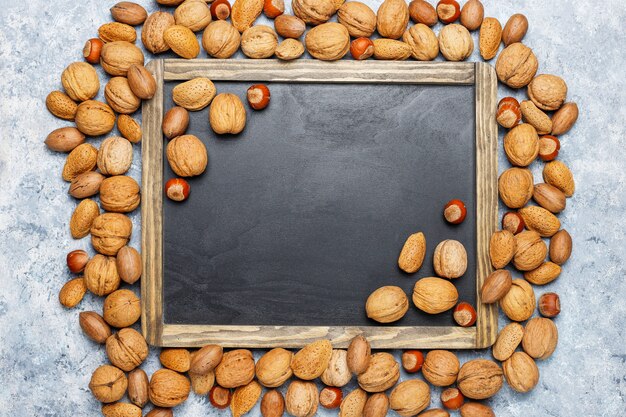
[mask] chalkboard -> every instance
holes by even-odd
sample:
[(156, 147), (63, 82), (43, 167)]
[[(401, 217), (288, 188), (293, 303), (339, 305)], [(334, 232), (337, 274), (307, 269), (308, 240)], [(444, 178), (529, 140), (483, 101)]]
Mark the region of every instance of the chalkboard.
[[(493, 158), (477, 148), (483, 128), (480, 116), (485, 103), (476, 99), (492, 88), (478, 83), (475, 64), (432, 64), (376, 63), (356, 81), (344, 62), (332, 64), (313, 79), (315, 61), (303, 61), (304, 69), (270, 61), (171, 61), (163, 63), (159, 94), (144, 112), (144, 148), (161, 141), (158, 174), (161, 183), (174, 176), (165, 157), (162, 137), (151, 104), (157, 99), (160, 115), (173, 106), (171, 91), (181, 80), (193, 78), (203, 72), (214, 81), (217, 91), (235, 93), (245, 102), (245, 90), (255, 81), (267, 83), (272, 93), (271, 105), (261, 112), (247, 108), (247, 126), (240, 135), (215, 135), (208, 124), (208, 109), (192, 113), (188, 133), (198, 136), (208, 149), (209, 163), (205, 174), (188, 180), (192, 190), (190, 198), (182, 203), (146, 195), (146, 175), (152, 178), (156, 148), (144, 152), (144, 206), (156, 204), (159, 217), (160, 254), (145, 266), (159, 265), (158, 293), (145, 292), (144, 306), (152, 294), (158, 306), (157, 329), (151, 329), (144, 313), (144, 330), (153, 344), (196, 346), (210, 341), (229, 346), (286, 346), (300, 346), (324, 331), (339, 346), (356, 333), (366, 333), (376, 347), (423, 346), (473, 347), (490, 342), (479, 339), (480, 330), (494, 318), (486, 306), (479, 306), (483, 317), (474, 328), (461, 329), (453, 323), (451, 312), (431, 316), (412, 306), (402, 320), (384, 327), (366, 317), (364, 305), (369, 293), (384, 285), (401, 286), (410, 298), (416, 279), (433, 275), (432, 256), (436, 244), (445, 239), (460, 240), (468, 252), (468, 273), (454, 281), (461, 300), (477, 305), (477, 289), (484, 276), (484, 244), (478, 236), (490, 219), (495, 206), (484, 205), (484, 186), (495, 187), (495, 172), (478, 175), (481, 162)], [(397, 257), (407, 236), (417, 231), (425, 232), (427, 243), (426, 261), (419, 273), (408, 275), (397, 267)], [(442, 217), (442, 207), (453, 197), (465, 201), (469, 215), (462, 225), (449, 225)], [(436, 75), (453, 78), (444, 83), (425, 79)], [(144, 256), (154, 234), (143, 240)], [(268, 71), (256, 72), (260, 63)]]

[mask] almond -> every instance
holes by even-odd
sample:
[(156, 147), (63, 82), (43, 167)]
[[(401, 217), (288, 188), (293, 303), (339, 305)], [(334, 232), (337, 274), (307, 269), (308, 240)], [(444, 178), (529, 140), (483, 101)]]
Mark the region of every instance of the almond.
[(99, 208), (96, 202), (90, 199), (83, 199), (75, 209), (71, 217), (69, 226), (71, 234), (74, 239), (79, 239), (88, 235), (93, 222), (100, 214)]
[(112, 22), (102, 25), (98, 30), (98, 34), (100, 39), (104, 42), (124, 41), (134, 43), (137, 37), (135, 29), (131, 26), (123, 23), (117, 22)]
[(425, 256), (426, 248), (426, 242), (424, 234), (421, 232), (417, 232), (408, 237), (403, 247), (399, 256), (398, 262), (399, 268), (408, 273), (415, 273), (421, 268)]
[(544, 165), (543, 172), (543, 177), (545, 182), (557, 188), (563, 192), (566, 197), (571, 197), (574, 193), (575, 189), (575, 185), (572, 173), (564, 163), (560, 161), (552, 161)]
[(200, 46), (194, 33), (187, 27), (180, 25), (173, 25), (166, 29), (163, 35), (164, 40), (171, 50), (181, 57), (187, 59), (192, 59), (197, 57), (200, 51)]
[(505, 25), (502, 35), (502, 39), (504, 43), (505, 47), (510, 45), (514, 43), (521, 42), (525, 35), (527, 31), (528, 27), (528, 20), (524, 15), (520, 14), (513, 14), (509, 19)]
[(369, 362), (368, 367), (364, 373), (358, 375), (358, 385), (364, 390), (371, 393), (378, 392), (382, 392), (394, 386), (398, 380), (400, 375), (399, 367), (398, 363), (391, 354), (384, 352), (372, 354)]
[(568, 260), (571, 255), (572, 249), (572, 240), (570, 234), (565, 230), (561, 230), (550, 238), (549, 256), (551, 261), (558, 265), (562, 265)]
[(142, 30), (142, 42), (147, 50), (154, 54), (162, 53), (168, 50), (169, 48), (163, 37), (165, 31), (171, 26), (175, 24), (175, 18), (169, 13), (158, 11), (151, 14), (145, 21)]
[(493, 233), (490, 240), (489, 251), (491, 262), (494, 268), (501, 269), (505, 267), (512, 260), (516, 250), (516, 244), (514, 236), (510, 231), (502, 230)]
[(536, 206), (528, 206), (519, 210), (518, 212), (522, 217), (525, 223), (527, 229), (536, 231), (543, 237), (550, 237), (556, 233), (560, 228), (560, 222), (556, 216), (549, 211), (542, 207)]
[(542, 207), (553, 213), (559, 213), (565, 209), (566, 205), (566, 197), (564, 193), (552, 185), (544, 183), (534, 185), (533, 195), (533, 199)]
[(56, 129), (49, 134), (44, 142), (50, 150), (58, 152), (70, 152), (85, 141), (85, 135), (76, 128), (74, 127), (65, 127)]
[(513, 322), (505, 326), (500, 332), (495, 343), (492, 348), (492, 353), (494, 358), (500, 361), (505, 361), (513, 354), (521, 342), (524, 333), (524, 329), (519, 323)]
[(455, 286), (449, 281), (440, 278), (428, 277), (417, 281), (414, 287), (412, 299), (417, 308), (429, 314), (437, 314), (448, 310), (454, 307), (458, 300), (458, 292)]
[(121, 402), (115, 402), (117, 403), (107, 404), (103, 405), (101, 410), (103, 417), (141, 417), (142, 413), (142, 409), (133, 404)]
[(256, 365), (256, 374), (257, 378), (261, 384), (267, 387), (273, 388), (282, 386), (292, 375), (291, 362), (293, 358), (293, 353), (287, 350), (280, 348), (275, 348), (264, 354), (258, 361)]
[(142, 24), (147, 19), (147, 11), (141, 6), (133, 2), (123, 1), (114, 5), (110, 10), (112, 16), (115, 21), (133, 26)]
[(148, 403), (149, 380), (146, 372), (138, 368), (131, 371), (128, 375), (128, 397), (130, 401), (138, 407), (142, 408)]
[(401, 319), (407, 313), (409, 306), (408, 299), (402, 288), (395, 286), (384, 286), (374, 291), (368, 298), (365, 306), (367, 317), (381, 323), (390, 323)]
[(498, 182), (499, 197), (505, 205), (510, 208), (520, 208), (525, 206), (527, 202), (531, 199), (534, 187), (533, 186), (534, 179), (530, 170), (523, 168), (512, 167), (506, 170), (500, 175)]
[(93, 171), (87, 171), (75, 177), (71, 182), (69, 190), (69, 193), (72, 197), (80, 199), (90, 197), (98, 193), (101, 184), (104, 179), (104, 176), (97, 172)]
[(136, 120), (131, 117), (123, 114), (118, 117), (117, 123), (118, 129), (120, 133), (124, 138), (133, 143), (137, 143), (141, 141), (142, 135), (141, 125)]
[(214, 372), (208, 372), (205, 374), (197, 374), (190, 371), (189, 370), (188, 374), (191, 381), (192, 389), (196, 394), (202, 396), (206, 395), (210, 392), (214, 385), (215, 381), (215, 376)]
[(533, 102), (529, 100), (521, 101), (520, 107), (524, 121), (532, 125), (536, 129), (537, 133), (541, 135), (548, 134), (552, 131), (552, 122), (549, 116), (537, 107)]
[(495, 18), (491, 17), (487, 17), (483, 21), (480, 27), (479, 38), (479, 50), (481, 55), (484, 60), (490, 60), (496, 56), (500, 45), (502, 33), (502, 27), (499, 21)]
[(536, 359), (544, 360), (551, 356), (556, 348), (558, 341), (558, 331), (556, 326), (552, 320), (547, 318), (532, 318), (526, 325), (522, 342), (522, 346), (525, 352), (530, 356)]
[(240, 417), (250, 411), (259, 400), (262, 390), (261, 386), (257, 381), (252, 381), (247, 384), (239, 387), (233, 393), (231, 401), (230, 408), (233, 417)]
[(364, 372), (368, 368), (371, 352), (371, 348), (369, 342), (361, 335), (357, 335), (350, 342), (347, 352), (347, 366), (352, 373), (358, 375)]
[(560, 274), (561, 270), (560, 266), (552, 262), (545, 262), (534, 270), (528, 271), (524, 273), (524, 278), (529, 282), (535, 285), (544, 285), (549, 283), (555, 280)]
[(429, 386), (423, 381), (418, 379), (414, 379), (401, 382), (391, 391), (389, 398), (390, 407), (402, 417), (406, 417), (415, 416), (429, 406), (431, 398)]
[(254, 22), (259, 16), (263, 12), (264, 0), (235, 0), (232, 6), (231, 13), (231, 17), (232, 25), (241, 33), (252, 26)]
[(406, 60), (411, 56), (412, 50), (408, 44), (398, 40), (390, 39), (380, 38), (374, 40), (374, 58), (382, 60)]
[(522, 322), (530, 318), (535, 310), (536, 304), (535, 294), (531, 285), (523, 279), (514, 279), (510, 291), (500, 300), (500, 307), (507, 317), (513, 321)]
[(496, 302), (506, 295), (510, 288), (512, 283), (512, 278), (509, 271), (503, 269), (499, 269), (492, 272), (485, 280), (481, 289), (481, 300), (483, 303), (488, 304)]
[[(417, 23), (409, 28), (403, 35), (403, 41), (411, 47), (411, 55), (416, 59), (420, 61), (430, 61), (436, 58), (439, 53), (439, 43), (437, 37), (430, 27), (421, 23)], [(415, 1), (411, 3), (412, 5)]]
[(190, 366), (190, 372), (197, 373), (195, 374), (203, 375), (213, 371), (221, 361), (223, 356), (223, 347), (216, 345), (206, 345), (201, 348), (192, 355)]
[(135, 95), (141, 99), (151, 99), (154, 95), (156, 91), (156, 82), (152, 74), (142, 65), (136, 65), (129, 66), (127, 76), (130, 88)]
[(347, 395), (344, 398), (340, 406), (339, 417), (359, 417), (363, 416), (363, 412), (366, 404), (367, 398), (367, 394), (364, 390), (360, 388), (356, 388)]
[(215, 96), (216, 92), (215, 85), (207, 78), (199, 77), (179, 84), (173, 88), (172, 93), (173, 101), (178, 105), (188, 110), (193, 111), (201, 110), (209, 105)]
[(110, 327), (99, 314), (93, 311), (86, 311), (79, 314), (79, 324), (84, 333), (92, 340), (97, 343), (103, 344), (111, 334), (111, 330)]
[(515, 236), (515, 254), (513, 258), (513, 264), (518, 270), (525, 271), (533, 270), (542, 264), (547, 254), (547, 247), (537, 232), (533, 231), (523, 231)]
[(84, 280), (81, 276), (80, 278), (76, 278), (69, 281), (64, 284), (59, 293), (59, 300), (62, 305), (67, 308), (72, 308), (78, 305), (83, 298), (87, 290)]
[(222, 359), (215, 371), (217, 383), (224, 388), (234, 388), (248, 384), (253, 380), (255, 373), (255, 368), (254, 359), (251, 352), (245, 349), (237, 349), (223, 354)]
[(60, 91), (53, 91), (46, 97), (46, 106), (50, 113), (59, 118), (66, 120), (74, 120), (78, 106), (69, 96), (64, 93)]
[(575, 123), (578, 117), (579, 112), (577, 104), (572, 102), (564, 104), (552, 117), (552, 134), (556, 136), (562, 135), (570, 130)]
[(291, 367), (295, 376), (304, 380), (312, 380), (321, 376), (328, 366), (332, 353), (332, 345), (328, 340), (320, 339), (307, 345), (294, 355), (291, 362)]

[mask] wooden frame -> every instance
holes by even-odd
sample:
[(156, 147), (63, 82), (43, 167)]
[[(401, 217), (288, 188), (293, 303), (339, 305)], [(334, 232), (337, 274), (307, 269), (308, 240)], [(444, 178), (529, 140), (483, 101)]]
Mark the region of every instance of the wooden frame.
[(451, 349), (484, 348), (494, 343), (497, 331), (497, 306), (477, 303), (478, 320), (475, 327), (408, 327), (380, 326), (350, 327), (186, 325), (165, 324), (163, 320), (162, 273), (163, 228), (162, 223), (163, 173), (163, 137), (161, 131), (163, 112), (163, 87), (165, 81), (178, 80), (182, 81), (201, 76), (214, 80), (348, 83), (452, 84), (475, 85), (476, 138), (477, 294), (491, 269), (488, 253), (489, 239), (497, 224), (497, 126), (495, 120), (497, 82), (494, 69), (486, 63), (475, 63), (352, 61), (324, 62), (313, 60), (300, 60), (288, 63), (275, 60), (186, 60), (169, 59), (152, 61), (147, 66), (157, 79), (157, 90), (154, 98), (143, 104), (142, 243), (143, 256), (142, 301), (142, 330), (149, 344), (170, 347), (178, 346), (197, 347), (211, 343), (232, 347), (267, 348), (273, 347), (296, 348), (320, 338), (329, 338), (336, 348), (346, 347), (354, 335), (362, 334), (369, 340), (373, 348), (418, 348), (422, 349), (445, 348)]

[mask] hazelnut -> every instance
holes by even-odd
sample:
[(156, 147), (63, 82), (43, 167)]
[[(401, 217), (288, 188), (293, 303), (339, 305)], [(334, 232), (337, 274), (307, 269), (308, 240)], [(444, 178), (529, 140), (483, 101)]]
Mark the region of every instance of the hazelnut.
[(461, 13), (460, 7), (459, 3), (455, 0), (440, 0), (438, 3), (436, 8), (437, 14), (441, 22), (445, 24), (449, 24), (457, 20)]
[(89, 387), (92, 393), (97, 400), (103, 403), (112, 403), (121, 399), (125, 394), (128, 384), (125, 374), (119, 369), (110, 365), (102, 365), (96, 369), (92, 375), (89, 385)]
[(188, 198), (190, 191), (190, 186), (187, 181), (181, 178), (172, 178), (166, 182), (165, 187), (165, 191), (166, 195), (170, 200), (178, 202), (184, 201)]
[(522, 217), (519, 213), (515, 212), (508, 212), (503, 215), (502, 222), (502, 229), (510, 232), (515, 235), (523, 231), (525, 227), (524, 221)]
[(98, 64), (100, 61), (100, 56), (102, 48), (104, 43), (101, 39), (97, 38), (92, 38), (87, 41), (84, 46), (82, 51), (84, 59), (91, 64)]
[(456, 380), (460, 364), (458, 359), (454, 353), (444, 350), (431, 350), (426, 356), (422, 370), (424, 378), (433, 385), (442, 387), (452, 385)]
[(460, 302), (455, 308), (453, 313), (453, 317), (455, 321), (459, 326), (464, 327), (469, 327), (475, 324), (477, 317), (476, 311), (472, 305), (466, 302)]
[(453, 199), (446, 204), (444, 208), (444, 217), (446, 221), (452, 224), (459, 224), (463, 222), (466, 218), (467, 210), (465, 205), (462, 201), (457, 199)]
[(141, 314), (141, 305), (140, 300), (132, 291), (125, 289), (120, 289), (107, 296), (104, 302), (103, 309), (103, 317), (107, 323), (114, 327), (121, 328), (128, 327), (135, 323), (139, 318)]
[(262, 84), (256, 84), (248, 88), (247, 93), (247, 99), (250, 106), (255, 110), (261, 110), (267, 107), (269, 103), (270, 99), (270, 90), (266, 85)]
[(321, 391), (319, 395), (320, 404), (327, 409), (334, 409), (338, 408), (341, 404), (343, 398), (343, 394), (340, 388), (334, 387), (324, 387)]
[(560, 147), (560, 141), (555, 136), (549, 135), (543, 135), (539, 140), (539, 156), (542, 160), (547, 162), (556, 159), (559, 153)]
[(106, 349), (107, 355), (111, 363), (121, 369), (128, 372), (136, 368), (147, 358), (149, 351), (146, 341), (140, 333), (131, 328), (124, 328), (117, 333), (108, 337), (106, 341)]
[(518, 124), (521, 120), (522, 116), (519, 101), (513, 97), (505, 97), (501, 99), (498, 105), (496, 117), (497, 121), (502, 127), (510, 129)]
[(460, 390), (456, 388), (446, 388), (441, 394), (441, 401), (444, 407), (451, 410), (458, 410), (463, 405), (464, 401), (464, 397)]
[(418, 372), (422, 368), (424, 361), (423, 353), (418, 350), (408, 350), (403, 352), (402, 357), (402, 365), (406, 372), (410, 373), (414, 373)]
[(214, 385), (211, 389), (209, 393), (209, 399), (211, 403), (215, 408), (219, 409), (223, 409), (227, 408), (230, 404), (231, 400), (231, 390), (229, 389), (223, 388), (218, 385)]
[(231, 10), (231, 6), (228, 0), (216, 0), (211, 3), (210, 10), (213, 19), (222, 20), (227, 20), (230, 15)]
[(365, 37), (361, 37), (352, 41), (350, 47), (350, 52), (352, 56), (355, 60), (363, 60), (367, 59), (373, 55), (374, 51), (374, 45), (371, 39)]
[(83, 250), (75, 250), (68, 253), (66, 259), (69, 270), (73, 273), (80, 273), (84, 270), (86, 265), (89, 260), (88, 254)]

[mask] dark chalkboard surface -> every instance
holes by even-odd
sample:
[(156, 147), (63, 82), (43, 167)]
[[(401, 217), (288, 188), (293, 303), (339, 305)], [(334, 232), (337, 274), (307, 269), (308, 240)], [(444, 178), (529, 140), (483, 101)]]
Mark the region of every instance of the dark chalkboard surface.
[[(462, 300), (475, 301), (475, 229), (474, 86), (448, 86), (369, 84), (355, 85), (269, 83), (272, 104), (263, 111), (252, 111), (246, 104), (248, 119), (244, 132), (236, 136), (215, 135), (208, 124), (208, 109), (192, 113), (188, 133), (198, 136), (208, 148), (209, 167), (202, 176), (189, 180), (193, 192), (183, 205), (164, 199), (164, 317), (165, 323), (281, 325), (372, 325), (363, 308), (369, 293), (383, 285), (399, 285), (410, 295), (417, 277), (432, 276), (432, 254), (437, 243), (446, 238), (461, 240), (468, 252), (468, 273), (455, 281)], [(397, 257), (407, 236), (416, 231), (424, 231), (429, 249), (423, 268), (415, 275), (404, 274), (397, 266)], [(451, 314), (429, 315), (414, 308), (395, 325), (453, 325)], [(470, 215), (461, 226), (449, 226), (441, 216), (444, 204), (454, 197), (466, 202)], [(232, 92), (244, 99), (249, 82), (215, 82), (218, 92)], [(177, 83), (165, 83), (166, 110), (172, 107), (171, 90)], [(176, 176), (164, 160), (164, 178)]]
[[(287, 63), (274, 60), (157, 60), (147, 66), (158, 82), (155, 97), (144, 104), (142, 234), (143, 267), (142, 298), (142, 328), (149, 343), (164, 346), (200, 346), (212, 342), (228, 347), (299, 347), (319, 338), (329, 338), (335, 347), (345, 347), (354, 335), (363, 334), (375, 348), (473, 348), (489, 346), (496, 339), (497, 313), (494, 306), (477, 303), (477, 290), (489, 272), (488, 241), (497, 221), (496, 108), (496, 76), (488, 64), (355, 61), (326, 62), (303, 60)], [(248, 120), (244, 132), (236, 136), (217, 136), (210, 129), (207, 109), (192, 114), (188, 133), (196, 135), (207, 145), (209, 166), (201, 176), (189, 179), (192, 189), (190, 199), (180, 204), (163, 197), (163, 183), (174, 175), (165, 157), (165, 141), (160, 128), (163, 115), (172, 106), (171, 91), (177, 83), (201, 76), (212, 79), (219, 91), (237, 94), (245, 103), (245, 92), (252, 83), (265, 82), (273, 92), (270, 107), (258, 113), (247, 107)], [(368, 319), (363, 308), (369, 293), (384, 285), (401, 286), (410, 298), (417, 279), (433, 275), (432, 256), (435, 246), (444, 239), (457, 239), (466, 246), (469, 261), (466, 275), (454, 281), (461, 299), (477, 306), (477, 326), (462, 328), (453, 323), (451, 312), (433, 316), (419, 312), (412, 304), (404, 319), (384, 326)], [(409, 276), (397, 268), (397, 257), (408, 235), (423, 230), (427, 240), (426, 260), (420, 272)], [(467, 220), (460, 226), (447, 225), (441, 214), (445, 203), (454, 197), (464, 200), (468, 208)]]

